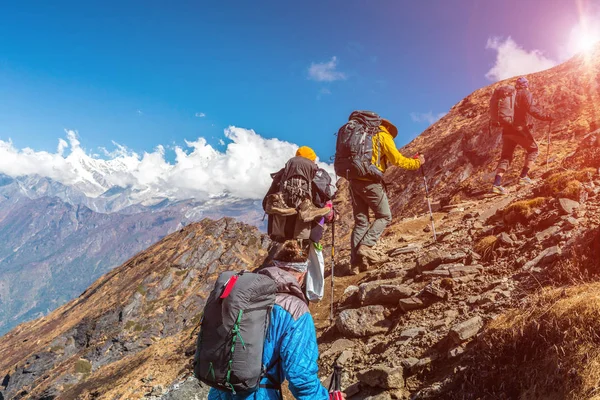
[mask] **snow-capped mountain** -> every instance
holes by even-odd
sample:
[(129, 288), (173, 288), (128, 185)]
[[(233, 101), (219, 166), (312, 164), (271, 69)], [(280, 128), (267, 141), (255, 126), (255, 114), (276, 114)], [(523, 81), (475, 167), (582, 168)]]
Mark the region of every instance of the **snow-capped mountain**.
[[(84, 162), (80, 168), (89, 168), (89, 174), (77, 173), (88, 178), (66, 185), (49, 178), (35, 175), (15, 178), (0, 174), (0, 335), (20, 323), (45, 314), (76, 296), (100, 276), (163, 237), (191, 223), (207, 218), (216, 219), (227, 216), (264, 228), (262, 208), (259, 201), (238, 199), (225, 195), (202, 200), (188, 199), (184, 200), (172, 199), (165, 195), (128, 187), (113, 186), (106, 189), (103, 185), (108, 185), (104, 175), (109, 170), (96, 170), (97, 165)], [(99, 192), (101, 187), (103, 192), (94, 197), (89, 195)]]

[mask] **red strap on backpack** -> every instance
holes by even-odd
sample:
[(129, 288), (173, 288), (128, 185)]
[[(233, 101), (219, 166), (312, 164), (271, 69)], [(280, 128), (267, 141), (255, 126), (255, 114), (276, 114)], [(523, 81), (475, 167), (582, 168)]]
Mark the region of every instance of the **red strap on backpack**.
[(222, 299), (227, 298), (230, 294), (238, 279), (239, 275), (240, 274), (237, 274), (230, 277), (224, 287), (224, 289), (222, 293), (219, 298)]

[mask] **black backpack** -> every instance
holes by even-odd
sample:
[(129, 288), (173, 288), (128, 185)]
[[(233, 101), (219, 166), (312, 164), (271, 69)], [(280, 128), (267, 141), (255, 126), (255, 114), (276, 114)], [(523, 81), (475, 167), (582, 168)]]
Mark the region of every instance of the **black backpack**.
[(516, 88), (508, 84), (495, 89), (490, 100), (490, 126), (499, 126), (503, 127), (512, 126), (514, 121), (514, 116), (516, 93)]
[[(375, 181), (382, 181), (383, 175), (379, 170), (372, 162), (373, 146), (372, 137), (378, 133), (381, 122), (381, 117), (375, 113), (370, 111), (354, 111), (351, 114), (347, 123), (340, 128), (337, 134), (336, 152), (334, 163), (334, 168), (337, 175), (349, 179), (364, 178), (368, 178)], [(381, 150), (377, 154), (381, 156)]]
[(262, 365), (264, 343), (269, 325), (271, 311), (276, 299), (277, 283), (268, 276), (244, 271), (240, 272), (227, 271), (220, 274), (206, 303), (201, 324), (194, 361), (194, 375), (201, 381), (210, 386), (233, 394), (253, 392), (259, 388), (261, 379), (265, 376), (269, 366)]

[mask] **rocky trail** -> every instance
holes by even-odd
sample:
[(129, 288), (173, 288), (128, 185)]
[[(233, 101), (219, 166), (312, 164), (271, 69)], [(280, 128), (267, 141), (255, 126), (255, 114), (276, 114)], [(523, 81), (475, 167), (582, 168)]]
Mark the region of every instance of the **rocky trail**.
[[(600, 220), (598, 213), (600, 205), (600, 177), (594, 168), (581, 171), (552, 171), (536, 179), (531, 187), (512, 186), (508, 196), (482, 195), (470, 201), (449, 205), (435, 213), (438, 242), (434, 242), (429, 227), (429, 216), (425, 214), (396, 222), (378, 246), (380, 254), (388, 256), (388, 261), (354, 277), (345, 262), (335, 267), (343, 277), (336, 277), (335, 322), (330, 326), (328, 310), (324, 303), (314, 308), (320, 334), (321, 366), (326, 371), (335, 362), (344, 367), (343, 382), (351, 399), (413, 399), (445, 398), (444, 394), (453, 383), (455, 373), (465, 367), (461, 361), (472, 351), (472, 343), (487, 324), (509, 309), (517, 307), (523, 299), (549, 283), (561, 283), (561, 276), (550, 275), (548, 268), (574, 249), (585, 234), (596, 229)], [(348, 259), (348, 237), (344, 237), (339, 259)], [(577, 186), (578, 190), (565, 190), (561, 185)]]

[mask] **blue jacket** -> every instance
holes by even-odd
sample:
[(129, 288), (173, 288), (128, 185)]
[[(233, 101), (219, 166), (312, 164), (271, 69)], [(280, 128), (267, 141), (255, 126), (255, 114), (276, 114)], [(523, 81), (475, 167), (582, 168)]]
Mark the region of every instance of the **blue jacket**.
[(278, 400), (282, 398), (279, 390), (261, 386), (280, 386), (284, 379), (288, 381), (290, 391), (297, 400), (329, 400), (329, 395), (327, 389), (321, 385), (318, 375), (318, 349), (314, 322), (308, 308), (307, 303), (299, 283), (292, 275), (281, 269), (274, 267), (262, 269), (259, 273), (267, 275), (277, 282), (278, 288), (276, 302), (271, 314), (271, 320), (264, 346), (263, 357), (263, 365), (269, 366), (268, 375), (272, 380), (264, 378), (258, 391), (247, 395), (238, 394), (234, 395), (212, 388), (209, 393), (208, 400)]

